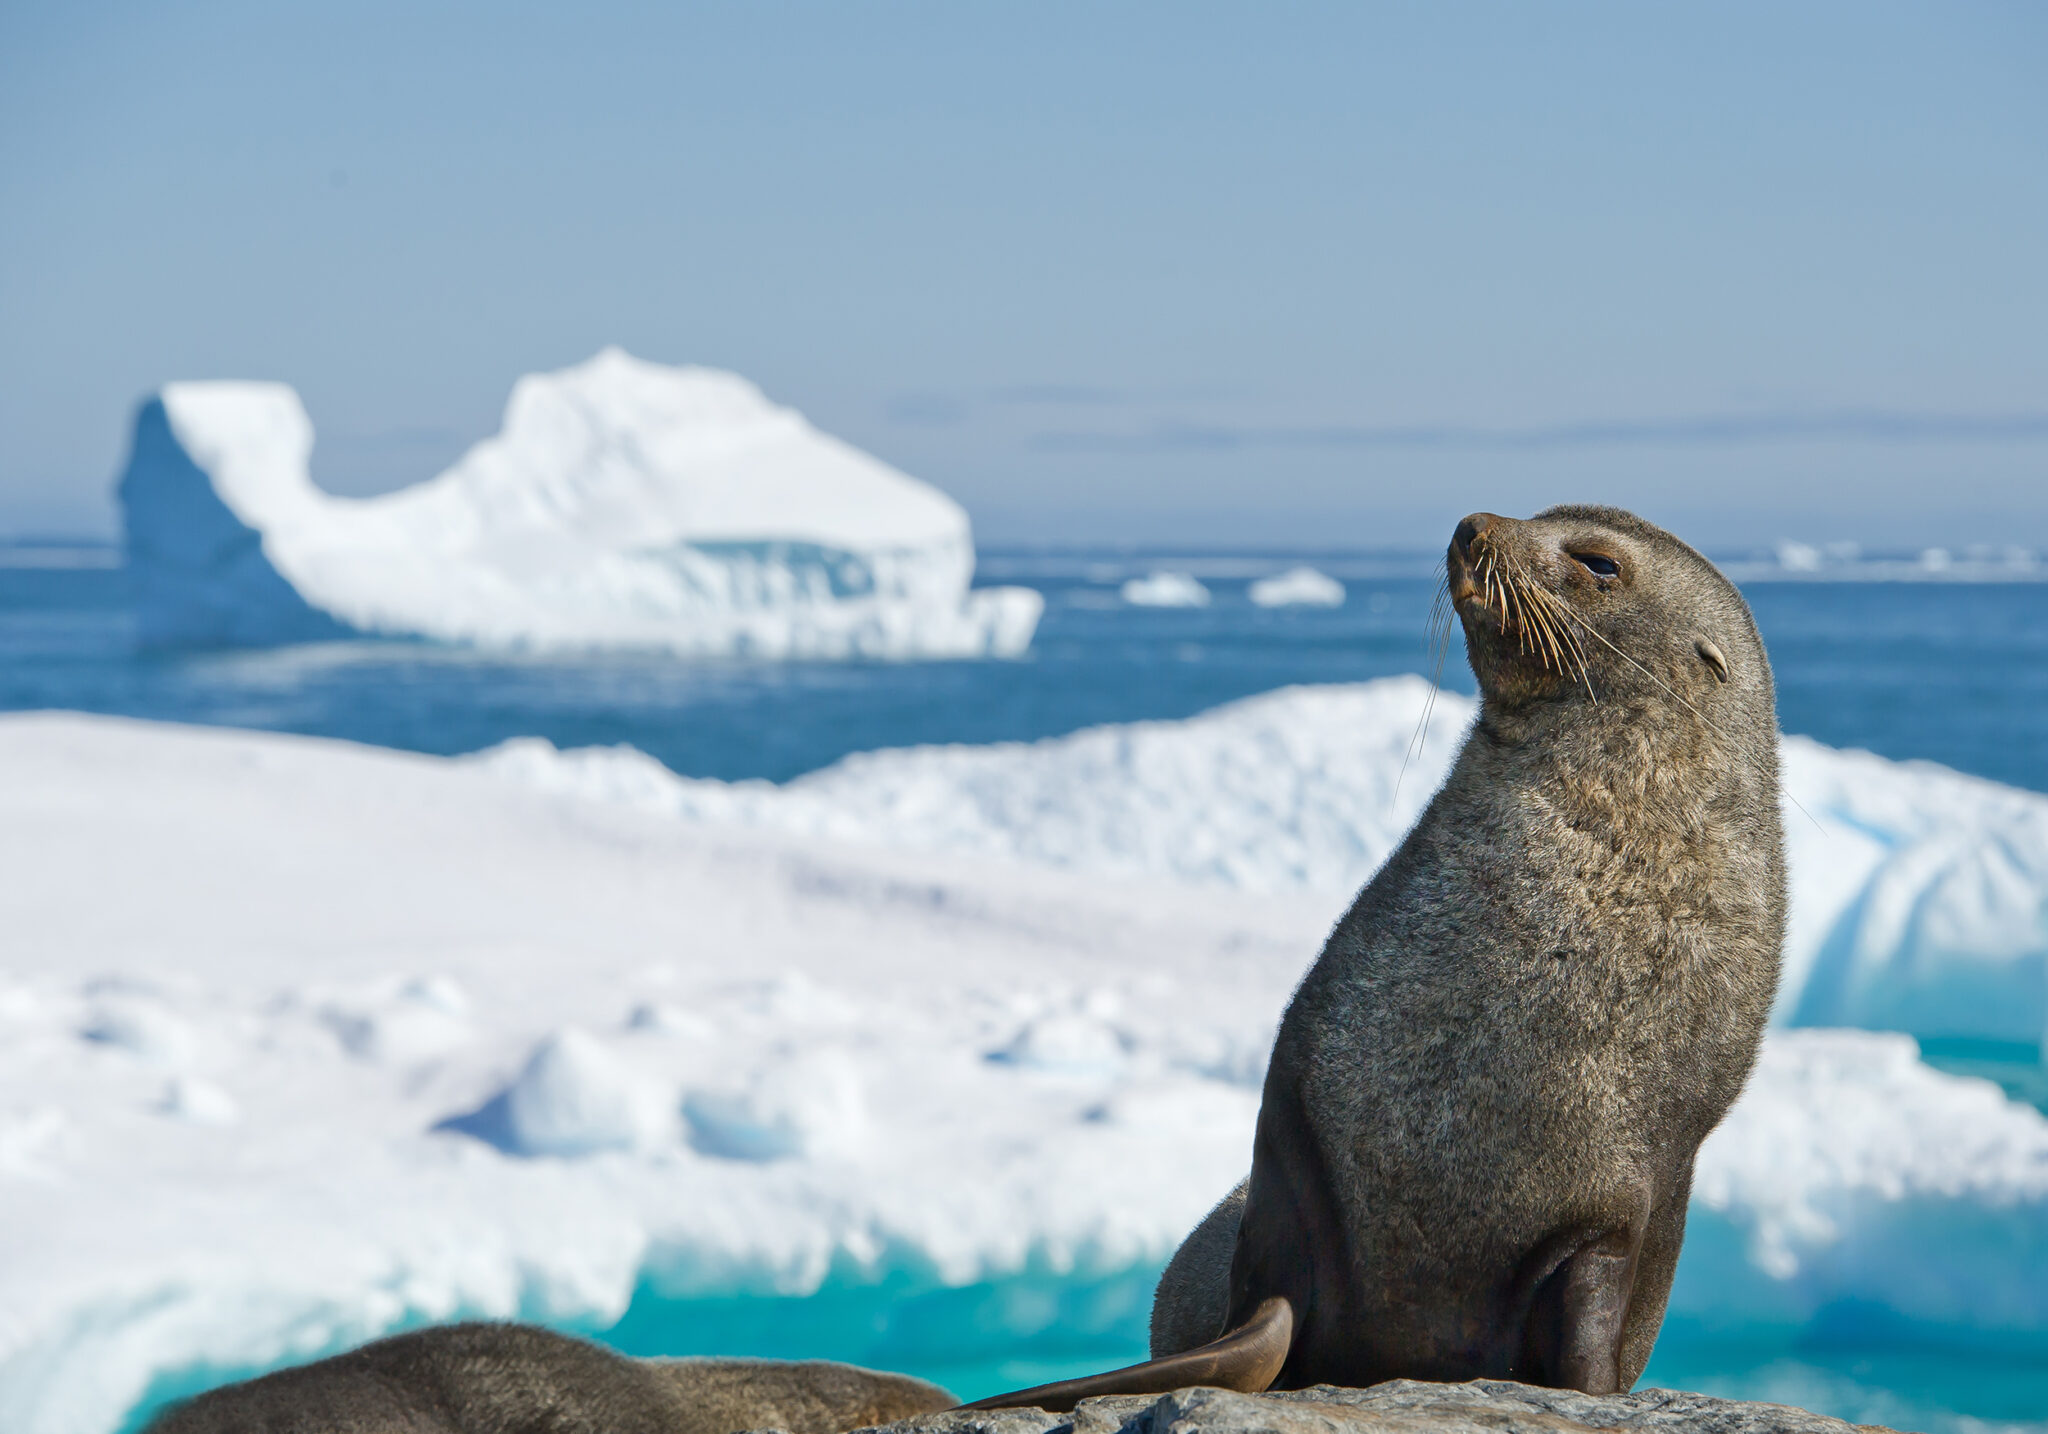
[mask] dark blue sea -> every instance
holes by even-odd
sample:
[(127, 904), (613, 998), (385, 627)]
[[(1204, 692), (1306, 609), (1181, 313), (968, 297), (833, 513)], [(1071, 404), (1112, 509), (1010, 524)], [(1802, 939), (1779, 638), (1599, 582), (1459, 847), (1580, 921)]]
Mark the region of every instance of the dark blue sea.
[[(921, 743), (1036, 739), (1103, 722), (1179, 717), (1285, 684), (1346, 682), (1429, 669), (1426, 623), (1434, 588), (1432, 554), (984, 552), (979, 580), (1039, 588), (1046, 612), (1032, 651), (1018, 660), (899, 664), (691, 662), (647, 655), (512, 657), (423, 644), (352, 640), (259, 651), (139, 652), (124, 577), (111, 550), (44, 545), (0, 550), (0, 710), (58, 708), (318, 735), (444, 755), (472, 751), (516, 736), (541, 735), (564, 747), (629, 742), (686, 775), (787, 779), (858, 750)], [(1777, 673), (1782, 727), (1839, 746), (1934, 762), (2017, 786), (2048, 792), (2048, 582), (1770, 581), (1745, 584)], [(714, 1352), (836, 1356), (907, 1367), (975, 1393), (1141, 1357), (1145, 1280), (1124, 1289), (1039, 1291), (1093, 1312), (998, 1365), (946, 1361), (932, 1332), (970, 1323), (975, 1300), (1015, 1298), (1015, 1290), (964, 1291), (889, 1307), (883, 1290), (798, 1300), (640, 1303), (606, 1338), (634, 1352)], [(1933, 1350), (1862, 1328), (1794, 1349), (1668, 1329), (1645, 1381), (1794, 1403), (1905, 1428), (1969, 1431), (2047, 1428), (2048, 1372), (2036, 1355)], [(1302, 561), (1346, 583), (1342, 607), (1261, 609), (1246, 596), (1249, 581)], [(1926, 1052), (1939, 1065), (2001, 1079), (2015, 1095), (2043, 1099), (2039, 1052), (1958, 1048)], [(1194, 573), (1214, 595), (1205, 608), (1145, 609), (1120, 601), (1119, 584), (1157, 569)], [(1441, 676), (1447, 687), (1470, 692), (1471, 679), (1455, 649)]]
[[(697, 663), (649, 655), (506, 656), (414, 643), (351, 640), (254, 651), (142, 653), (135, 646), (124, 577), (110, 549), (0, 548), (0, 710), (60, 708), (326, 736), (445, 755), (476, 750), (514, 736), (541, 735), (561, 746), (631, 743), (684, 775), (784, 780), (858, 750), (923, 743), (1038, 739), (1098, 723), (1178, 717), (1286, 684), (1344, 682), (1429, 669), (1426, 629), (1433, 555), (1333, 553), (1257, 557), (1209, 553), (985, 552), (979, 580), (1032, 586), (1045, 593), (1046, 613), (1030, 653), (1019, 660), (928, 663)], [(1898, 759), (1921, 758), (2018, 786), (2048, 791), (2048, 583), (1760, 581), (1745, 586), (1775, 665), (1783, 729)], [(1250, 580), (1302, 560), (1346, 582), (1349, 598), (1340, 608), (1258, 608), (1245, 595)], [(1194, 573), (1214, 595), (1206, 608), (1137, 609), (1117, 598), (1122, 580), (1158, 569)], [(1442, 671), (1446, 686), (1469, 693), (1472, 679), (1455, 650)]]

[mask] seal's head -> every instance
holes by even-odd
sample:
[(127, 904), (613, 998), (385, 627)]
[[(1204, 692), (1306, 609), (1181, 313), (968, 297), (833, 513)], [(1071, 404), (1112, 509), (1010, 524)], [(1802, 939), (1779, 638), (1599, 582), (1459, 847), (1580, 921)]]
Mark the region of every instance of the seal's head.
[(1489, 709), (1508, 713), (1541, 704), (1634, 706), (1643, 701), (1686, 708), (1710, 723), (1736, 711), (1772, 711), (1771, 677), (1760, 638), (1740, 593), (1701, 554), (1669, 533), (1618, 508), (1570, 505), (1550, 508), (1525, 521), (1477, 512), (1459, 522), (1447, 553), (1448, 592), (1465, 630), (1467, 655)]

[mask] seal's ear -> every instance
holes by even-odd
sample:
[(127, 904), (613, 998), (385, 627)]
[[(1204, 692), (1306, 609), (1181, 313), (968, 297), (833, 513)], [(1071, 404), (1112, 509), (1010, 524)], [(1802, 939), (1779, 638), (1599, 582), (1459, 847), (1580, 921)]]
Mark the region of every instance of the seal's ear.
[(1729, 667), (1726, 657), (1718, 646), (1708, 638), (1698, 638), (1695, 643), (1696, 651), (1712, 670), (1719, 682), (1726, 683), (1729, 679)]

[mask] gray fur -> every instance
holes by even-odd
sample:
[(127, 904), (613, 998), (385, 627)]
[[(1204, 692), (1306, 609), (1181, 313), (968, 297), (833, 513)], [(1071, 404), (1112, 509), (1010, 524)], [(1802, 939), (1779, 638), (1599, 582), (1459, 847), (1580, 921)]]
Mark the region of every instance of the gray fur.
[(1211, 1342), (1223, 1334), (1229, 1296), (1229, 1276), (1249, 1181), (1242, 1181), (1209, 1212), (1177, 1250), (1157, 1284), (1150, 1316), (1149, 1339), (1151, 1356), (1158, 1359)]
[(156, 1417), (143, 1434), (728, 1434), (740, 1430), (779, 1428), (795, 1434), (831, 1434), (952, 1407), (957, 1402), (947, 1391), (918, 1379), (830, 1362), (708, 1358), (634, 1360), (579, 1339), (526, 1325), (470, 1323), (416, 1331), (369, 1344), (351, 1352), (203, 1394)]
[[(1604, 1392), (1632, 1386), (1650, 1355), (1677, 1261), (1695, 1153), (1747, 1079), (1775, 989), (1786, 912), (1773, 685), (1763, 646), (1742, 597), (1701, 555), (1669, 534), (1615, 508), (1560, 507), (1523, 522), (1474, 515), (1488, 538), (1452, 547), (1450, 579), (1482, 697), (1480, 716), (1441, 791), (1336, 928), (1290, 1004), (1272, 1054), (1241, 1222), (1219, 1205), (1168, 1267), (1154, 1304), (1154, 1354), (1188, 1348), (1274, 1293), (1295, 1303), (1298, 1335), (1277, 1387), (1503, 1376)], [(1586, 666), (1553, 663), (1476, 590), (1476, 559), (1490, 544), (1577, 615)], [(1228, 1291), (1219, 1285), (1217, 1246), (1236, 1229)], [(1571, 554), (1611, 557), (1623, 571), (1603, 580)]]

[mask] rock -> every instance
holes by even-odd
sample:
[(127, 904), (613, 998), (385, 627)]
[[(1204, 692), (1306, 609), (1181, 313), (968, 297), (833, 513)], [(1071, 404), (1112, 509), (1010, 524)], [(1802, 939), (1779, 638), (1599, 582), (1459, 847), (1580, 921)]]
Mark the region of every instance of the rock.
[(879, 1426), (893, 1434), (1355, 1434), (1577, 1434), (1591, 1430), (1683, 1431), (1687, 1434), (1851, 1434), (1878, 1430), (1783, 1405), (1729, 1400), (1657, 1388), (1604, 1397), (1488, 1379), (1456, 1385), (1399, 1379), (1361, 1390), (1324, 1386), (1254, 1396), (1205, 1387), (1185, 1389), (1161, 1396), (1124, 1396), (1084, 1400), (1072, 1416), (1034, 1410), (946, 1411)]

